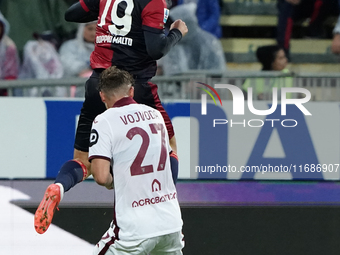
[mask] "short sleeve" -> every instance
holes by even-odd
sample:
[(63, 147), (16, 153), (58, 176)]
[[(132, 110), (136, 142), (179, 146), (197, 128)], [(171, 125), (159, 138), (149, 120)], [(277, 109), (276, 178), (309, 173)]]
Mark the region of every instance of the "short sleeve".
[(98, 12), (99, 10), (100, 0), (79, 0), (80, 3), (83, 9), (87, 12), (91, 11), (94, 12)]
[(153, 32), (162, 32), (169, 15), (169, 10), (166, 8), (167, 6), (164, 0), (151, 0), (145, 7), (142, 12), (142, 21), (143, 29), (146, 30)]
[(111, 141), (112, 139), (111, 130), (110, 126), (108, 122), (103, 116), (99, 115), (95, 119), (92, 125), (91, 134), (90, 133), (89, 154), (89, 161), (90, 161), (95, 158), (101, 158), (109, 160), (111, 159)]

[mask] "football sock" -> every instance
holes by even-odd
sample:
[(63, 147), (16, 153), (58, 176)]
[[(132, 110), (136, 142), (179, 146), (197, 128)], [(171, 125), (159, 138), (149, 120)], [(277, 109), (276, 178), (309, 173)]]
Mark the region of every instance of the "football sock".
[(178, 166), (179, 162), (178, 161), (178, 157), (176, 153), (172, 151), (170, 154), (170, 161), (172, 176), (174, 183), (175, 184), (176, 184), (178, 175)]
[(73, 187), (79, 182), (83, 180), (84, 174), (84, 168), (86, 169), (84, 165), (80, 162), (75, 160), (71, 160), (64, 163), (64, 164), (61, 168), (56, 178), (55, 183), (60, 183), (63, 187), (65, 192), (72, 188)]
[(58, 202), (62, 201), (64, 193), (64, 189), (63, 185), (59, 183), (54, 183), (60, 187), (60, 201)]

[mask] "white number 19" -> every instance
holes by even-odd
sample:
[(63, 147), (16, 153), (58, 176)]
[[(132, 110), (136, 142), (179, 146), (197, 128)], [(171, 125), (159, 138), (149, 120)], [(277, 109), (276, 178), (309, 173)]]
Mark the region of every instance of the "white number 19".
[[(133, 0), (112, 0), (107, 0), (104, 10), (101, 16), (99, 26), (101, 27), (105, 24), (105, 20), (108, 14), (108, 11), (112, 3), (112, 1), (114, 1), (113, 4), (111, 12), (111, 20), (110, 18), (112, 24), (108, 25), (108, 28), (111, 34), (114, 35), (126, 36), (130, 31), (131, 30), (132, 18), (131, 14), (134, 7), (134, 3)], [(127, 6), (126, 5), (124, 16), (122, 17), (118, 17), (117, 13), (118, 7), (118, 5), (122, 2), (126, 2)]]

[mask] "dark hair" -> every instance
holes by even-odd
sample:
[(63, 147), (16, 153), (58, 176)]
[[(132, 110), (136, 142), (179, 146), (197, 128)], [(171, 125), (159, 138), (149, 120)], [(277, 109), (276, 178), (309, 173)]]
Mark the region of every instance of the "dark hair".
[(283, 48), (277, 45), (267, 45), (269, 46), (264, 46), (260, 47), (257, 49), (256, 54), (258, 61), (261, 62), (262, 66), (262, 70), (272, 70), (272, 64), (274, 61), (279, 50), (283, 49)]
[(134, 86), (134, 80), (130, 73), (126, 71), (119, 69), (115, 66), (111, 66), (105, 70), (101, 73), (99, 82), (98, 86), (98, 90), (103, 92), (109, 94), (118, 90), (124, 86), (132, 84), (130, 85)]

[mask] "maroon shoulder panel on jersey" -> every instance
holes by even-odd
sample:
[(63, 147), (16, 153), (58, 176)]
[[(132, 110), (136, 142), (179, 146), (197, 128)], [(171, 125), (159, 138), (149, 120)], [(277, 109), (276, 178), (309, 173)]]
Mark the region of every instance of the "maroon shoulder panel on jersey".
[(84, 0), (81, 0), (79, 1), (83, 9), (87, 12), (89, 12), (89, 9), (84, 2)]
[(80, 3), (83, 9), (87, 12), (91, 11), (98, 12), (99, 10), (99, 8), (100, 0), (79, 0)]
[(142, 19), (142, 25), (158, 29), (163, 29), (167, 18), (168, 13), (167, 6), (164, 0), (151, 0), (145, 7), (143, 10), (141, 15)]

